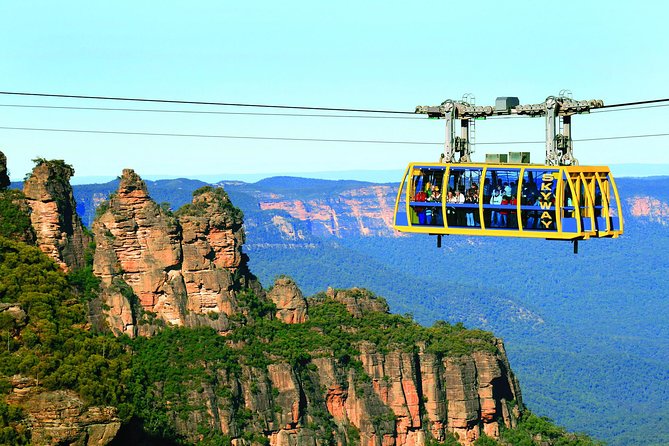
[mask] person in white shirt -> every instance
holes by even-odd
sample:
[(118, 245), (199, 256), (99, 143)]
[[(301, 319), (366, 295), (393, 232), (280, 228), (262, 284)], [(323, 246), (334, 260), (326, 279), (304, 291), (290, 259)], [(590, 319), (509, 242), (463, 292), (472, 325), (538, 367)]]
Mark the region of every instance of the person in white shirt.
[[(458, 207), (456, 209), (456, 224), (459, 226), (465, 226), (464, 208)], [(465, 204), (465, 197), (463, 193), (461, 193), (459, 189), (456, 189), (455, 194), (455, 202), (459, 204)]]
[[(501, 205), (502, 201), (502, 196), (500, 190), (496, 188), (493, 193), (493, 195), (490, 200), (490, 205)], [(499, 210), (492, 209), (491, 218), (491, 227), (495, 227), (499, 226), (499, 221), (500, 217)]]

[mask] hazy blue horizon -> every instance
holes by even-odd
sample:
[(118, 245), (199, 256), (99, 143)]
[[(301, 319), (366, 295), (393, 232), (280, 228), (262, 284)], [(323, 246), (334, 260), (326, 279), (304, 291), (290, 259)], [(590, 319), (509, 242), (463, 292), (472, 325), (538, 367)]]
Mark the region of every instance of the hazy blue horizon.
[[(182, 178), (203, 181), (209, 183), (215, 183), (223, 181), (241, 181), (249, 183), (254, 183), (263, 179), (280, 176), (285, 176), (331, 180), (350, 180), (365, 181), (375, 183), (399, 183), (404, 172), (404, 168), (389, 170), (359, 170), (337, 171), (293, 172), (275, 172), (244, 174), (235, 174), (231, 173), (213, 174), (155, 175), (144, 175), (140, 172), (137, 172), (143, 179), (153, 181), (157, 180)], [(669, 176), (669, 164), (614, 164), (609, 166), (615, 177), (638, 177)], [(72, 185), (95, 184), (100, 184), (115, 180), (116, 176), (75, 176), (71, 180)]]

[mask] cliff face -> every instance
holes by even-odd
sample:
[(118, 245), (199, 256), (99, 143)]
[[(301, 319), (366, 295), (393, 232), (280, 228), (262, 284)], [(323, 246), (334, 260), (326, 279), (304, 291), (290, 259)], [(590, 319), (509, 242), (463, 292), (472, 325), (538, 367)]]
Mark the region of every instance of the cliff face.
[(651, 196), (634, 196), (627, 199), (627, 206), (629, 210), (629, 214), (633, 217), (647, 221), (657, 223), (663, 226), (667, 226), (669, 223), (669, 204)]
[[(306, 200), (298, 199), (292, 199), (275, 194), (267, 194), (259, 197), (259, 206), (261, 210), (284, 211), (297, 220), (311, 222), (314, 233), (339, 237), (353, 234), (357, 234), (365, 236), (378, 235), (388, 236), (393, 235), (388, 229), (392, 224), (394, 204), (393, 188), (389, 186), (378, 185), (345, 191), (335, 198), (324, 198), (318, 197)], [(275, 224), (288, 237), (294, 237), (298, 236), (286, 221), (279, 219)]]
[(221, 333), (230, 329), (229, 316), (238, 312), (235, 291), (245, 286), (259, 289), (259, 285), (247, 270), (245, 258), (241, 251), (243, 233), (241, 217), (221, 190), (210, 188), (196, 195), (191, 205), (187, 205), (175, 216), (155, 203), (148, 195), (146, 185), (134, 171), (128, 169), (123, 172), (117, 193), (111, 197), (105, 210), (94, 223), (93, 231), (97, 245), (94, 261), (94, 272), (102, 281), (102, 306), (111, 329), (118, 334), (124, 333), (131, 336), (152, 334), (158, 325), (166, 323), (177, 326), (212, 326)]
[(7, 403), (23, 408), (25, 412), (25, 422), (31, 433), (31, 443), (37, 445), (73, 445), (100, 446), (108, 444), (116, 435), (121, 425), (116, 408), (91, 406), (86, 405), (75, 392), (63, 390), (45, 391), (39, 388), (33, 380), (16, 376), (12, 381), (12, 392), (7, 398)]
[(294, 282), (288, 278), (278, 278), (268, 294), (268, 298), (276, 305), (277, 309), (275, 317), (285, 323), (303, 323), (308, 320), (307, 307), (307, 302), (302, 293)]
[(74, 173), (73, 168), (59, 160), (40, 160), (25, 183), (23, 191), (31, 210), (30, 217), (39, 248), (56, 262), (64, 271), (85, 266), (85, 251), (90, 242), (90, 238), (85, 233), (81, 222), (76, 213), (76, 206), (69, 180)]
[(10, 185), (10, 179), (8, 175), (7, 164), (7, 159), (3, 152), (0, 151), (0, 190), (4, 189)]
[(273, 240), (305, 243), (317, 238), (341, 238), (351, 236), (372, 236), (395, 237), (400, 236), (392, 228), (396, 188), (389, 185), (376, 185), (358, 182), (345, 186), (337, 187), (335, 182), (329, 182), (320, 190), (307, 183), (314, 180), (306, 180), (307, 192), (300, 191), (299, 184), (281, 188), (278, 192), (253, 185), (230, 184), (230, 193), (253, 201), (257, 211), (246, 213), (246, 225), (249, 231), (258, 231), (268, 234), (262, 238)]
[[(273, 359), (267, 367), (251, 367), (242, 359), (238, 373), (229, 373), (214, 366), (205, 373), (211, 378), (190, 383), (191, 391), (181, 390), (187, 394), (181, 403), (169, 398), (170, 412), (179, 433), (196, 442), (199, 437), (196, 433), (204, 427), (235, 439), (242, 437), (244, 432), (262, 433), (273, 446), (356, 444), (371, 446), (424, 446), (429, 438), (444, 441), (449, 433), (456, 435), (462, 445), (470, 445), (484, 433), (498, 439), (501, 426), (514, 427), (522, 404), (520, 390), (508, 363), (502, 342), (493, 338), (488, 348), (465, 354), (446, 356), (432, 352), (425, 343), (416, 344), (414, 348), (382, 347), (366, 340), (354, 345), (360, 355), (343, 361), (327, 349), (311, 353), (311, 359), (297, 366)], [(383, 301), (369, 298), (363, 290), (329, 290), (326, 296), (309, 300), (309, 309), (334, 301), (342, 303), (355, 318), (368, 318), (386, 305)], [(157, 392), (166, 387), (166, 383), (156, 382)], [(280, 278), (281, 287), (289, 286)]]

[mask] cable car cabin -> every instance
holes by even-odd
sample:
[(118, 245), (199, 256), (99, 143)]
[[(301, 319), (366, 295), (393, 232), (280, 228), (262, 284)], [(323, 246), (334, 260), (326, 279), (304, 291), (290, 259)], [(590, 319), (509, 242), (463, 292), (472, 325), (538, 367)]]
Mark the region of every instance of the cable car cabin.
[(608, 167), (578, 166), (552, 166), (524, 164), (448, 163), (411, 163), (402, 180), (395, 205), (394, 228), (402, 232), (444, 235), (450, 234), (576, 240), (594, 237), (618, 237), (623, 231), (623, 221), (618, 192)]

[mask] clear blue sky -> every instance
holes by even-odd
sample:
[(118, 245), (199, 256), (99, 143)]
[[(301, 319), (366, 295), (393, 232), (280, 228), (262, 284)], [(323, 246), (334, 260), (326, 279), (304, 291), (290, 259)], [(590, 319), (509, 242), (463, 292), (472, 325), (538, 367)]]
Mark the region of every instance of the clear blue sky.
[[(597, 98), (613, 103), (669, 97), (669, 34), (666, 30), (667, 2), (616, 2), (608, 1), (548, 2), (341, 1), (337, 2), (216, 1), (162, 2), (5, 1), (0, 3), (0, 90), (5, 91), (179, 99), (189, 100), (403, 110), (412, 111), (416, 105), (434, 105), (472, 91), (479, 105), (493, 104), (496, 96), (519, 96), (521, 103), (537, 103), (567, 87), (577, 99)], [(0, 130), (0, 148), (8, 157), (13, 179), (20, 179), (32, 167), (31, 157), (61, 158), (74, 165), (78, 176), (117, 176), (124, 167), (131, 167), (143, 175), (189, 176), (226, 174), (401, 169), (411, 160), (437, 160), (440, 146), (416, 146), (229, 140), (59, 133)], [(0, 127), (18, 127), (309, 138), (366, 139), (443, 142), (442, 121), (378, 119), (334, 119), (27, 109), (0, 106)], [(669, 106), (642, 110), (593, 114), (574, 118), (574, 138), (669, 133)], [(669, 137), (576, 143), (576, 155), (582, 164), (669, 163)], [(543, 140), (543, 120), (488, 120), (477, 125), (477, 142)], [(217, 110), (213, 108), (0, 96), (0, 104)], [(487, 152), (530, 150), (535, 161), (543, 160), (543, 143), (532, 146), (479, 146), (475, 159)], [(254, 111), (224, 108), (219, 111)]]

